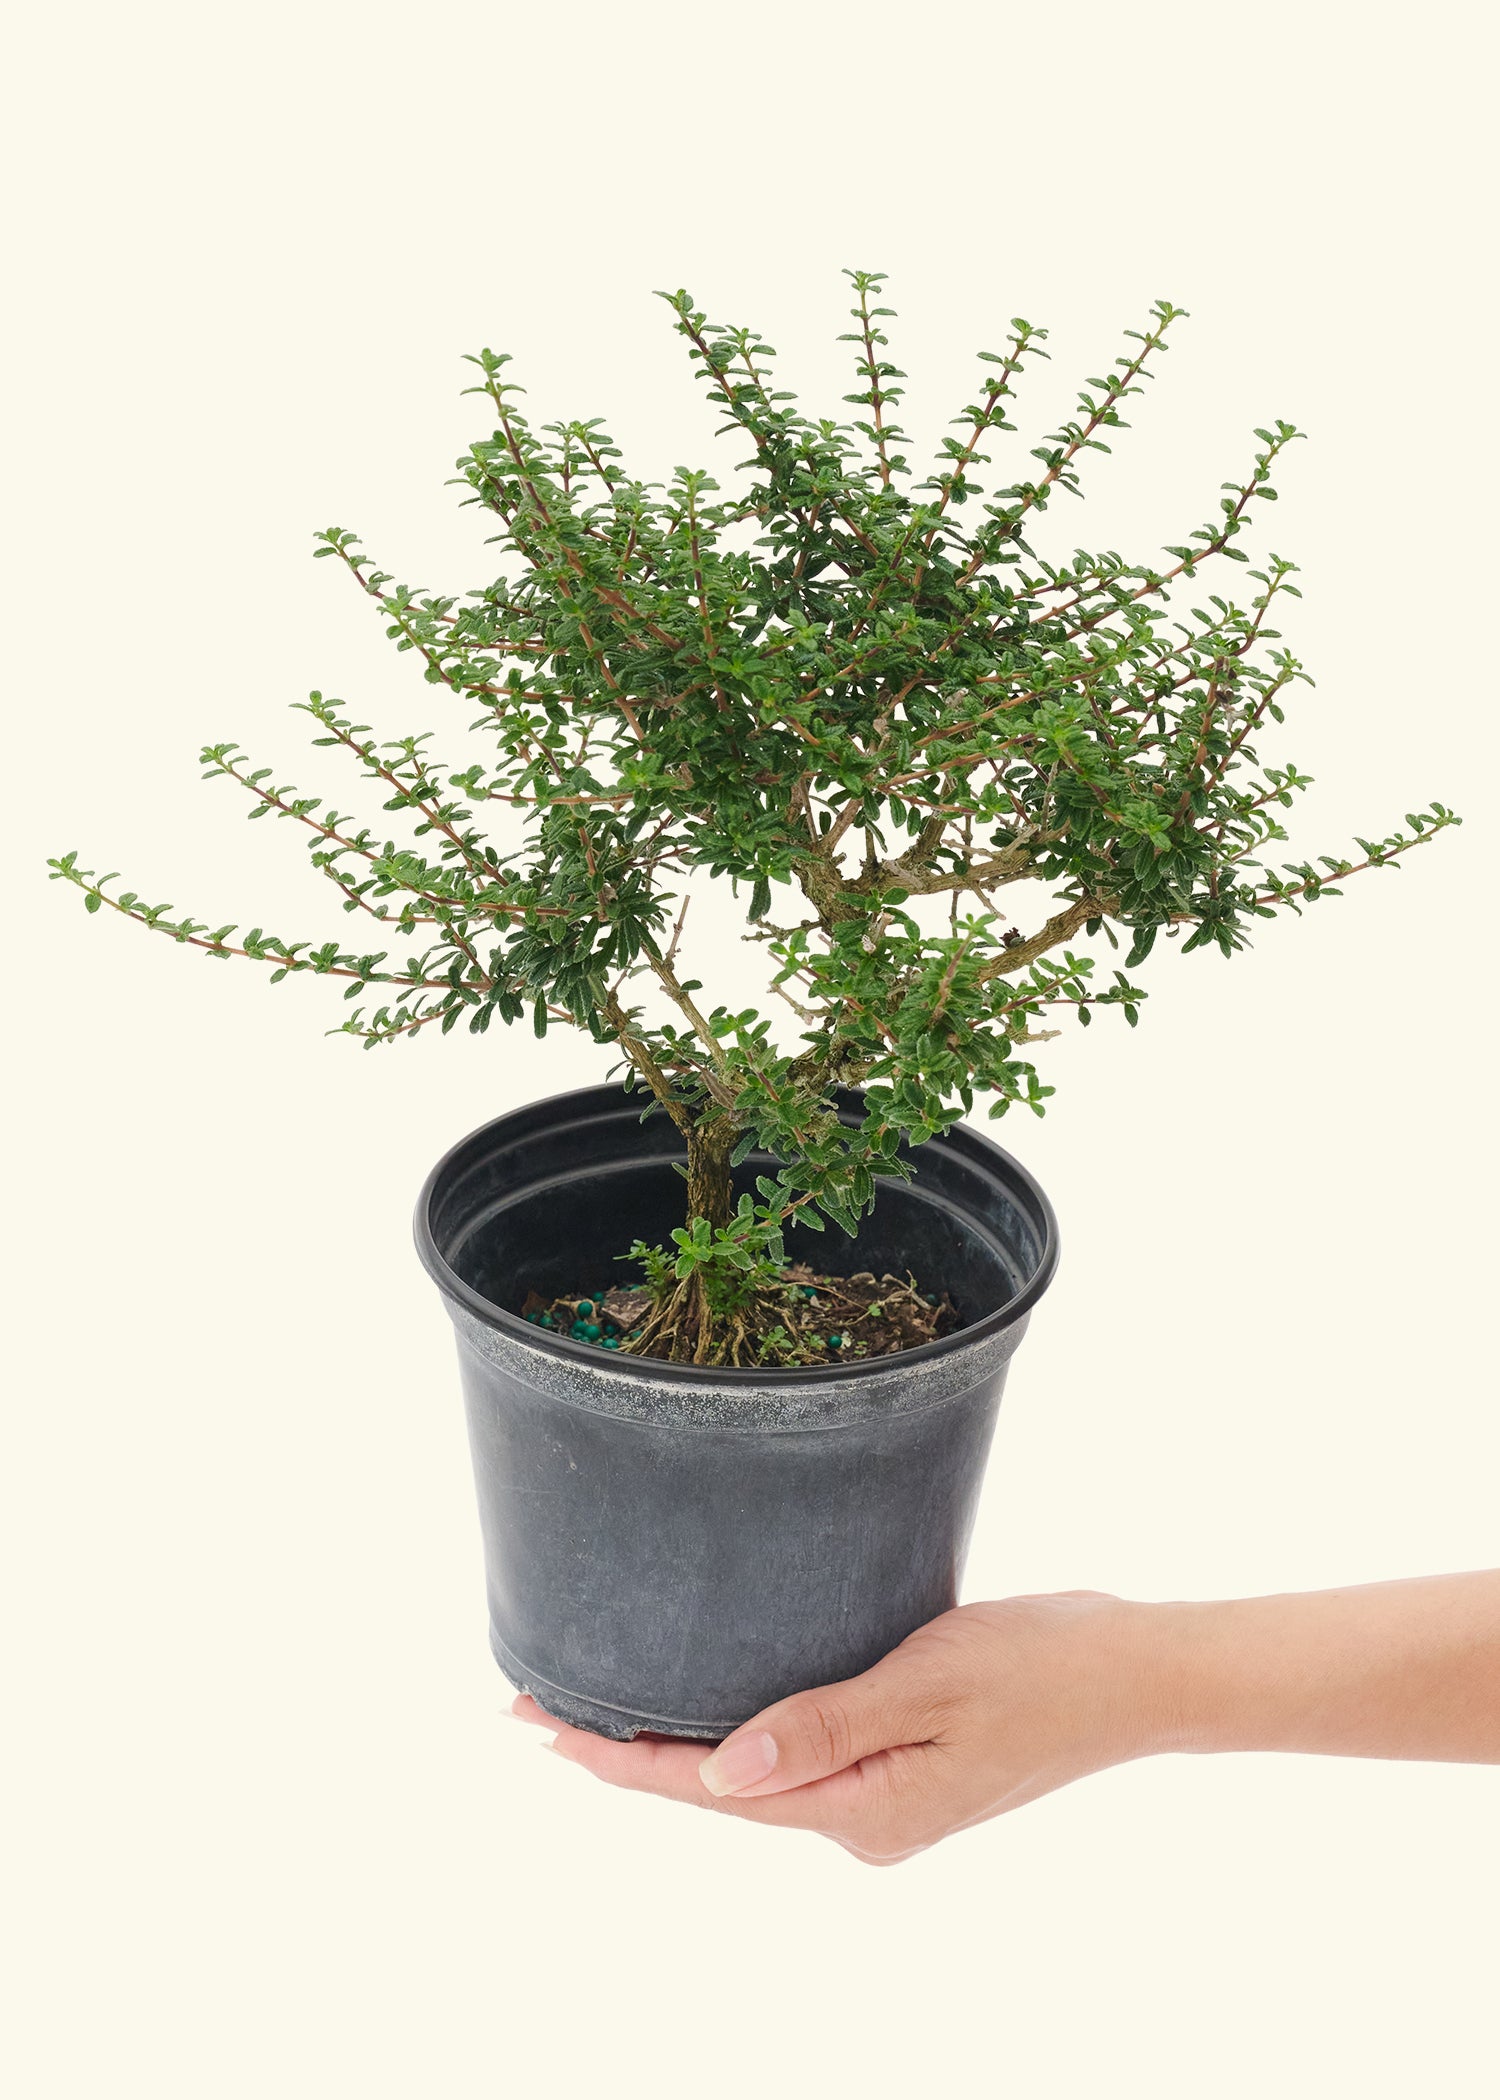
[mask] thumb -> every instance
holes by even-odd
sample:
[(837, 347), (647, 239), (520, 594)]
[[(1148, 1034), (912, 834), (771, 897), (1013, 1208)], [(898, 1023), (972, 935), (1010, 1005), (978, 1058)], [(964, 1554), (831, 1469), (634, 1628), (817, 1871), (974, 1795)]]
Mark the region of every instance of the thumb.
[(753, 1797), (783, 1792), (831, 1776), (880, 1751), (929, 1738), (934, 1717), (932, 1700), (921, 1692), (918, 1669), (898, 1650), (861, 1675), (779, 1701), (732, 1733), (698, 1768), (703, 1785), (715, 1796)]

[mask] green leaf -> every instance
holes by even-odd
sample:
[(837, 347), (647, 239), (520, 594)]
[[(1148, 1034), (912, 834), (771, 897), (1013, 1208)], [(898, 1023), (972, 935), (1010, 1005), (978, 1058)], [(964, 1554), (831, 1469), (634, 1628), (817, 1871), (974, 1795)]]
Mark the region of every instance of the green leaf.
[[(1394, 866), (1456, 818), (1440, 803), (1358, 851), (1270, 868), (1281, 813), (1310, 781), (1268, 749), (1308, 675), (1274, 627), (1295, 565), (1260, 550), (1242, 605), (1231, 587), (1294, 426), (1273, 421), (1200, 523), (1155, 557), (1075, 547), (1056, 519), (1156, 368), (1179, 309), (1160, 299), (1091, 375), (1057, 428), (1016, 437), (1021, 479), (997, 442), (1024, 422), (1023, 384), (1046, 333), (1017, 318), (924, 465), (896, 423), (905, 377), (882, 273), (853, 271), (852, 394), (806, 408), (783, 382), (774, 349), (752, 329), (711, 319), (685, 291), (663, 293), (687, 368), (731, 445), (734, 485), (690, 464), (665, 481), (634, 476), (600, 418), (544, 420), (493, 349), (470, 354), (479, 421), (455, 471), (459, 499), (482, 514), (493, 580), (447, 593), (395, 580), (340, 526), (315, 533), (315, 557), (338, 554), (393, 645), (463, 706), (442, 735), (353, 721), (343, 702), (315, 690), (298, 707), (380, 816), (341, 815), (226, 741), (198, 746), (207, 773), (246, 791), (245, 814), (285, 818), (310, 851), (314, 892), (346, 931), (373, 916), (411, 955), (350, 954), (322, 935), (288, 942), (252, 927), (242, 951), (275, 984), (291, 973), (336, 978), (347, 1033), (367, 1048), (530, 1019), (536, 1035), (570, 1023), (608, 1052), (605, 1069), (659, 1117), (721, 1119), (734, 1164), (774, 1158), (721, 1231), (686, 1221), (647, 1271), (653, 1289), (696, 1274), (718, 1325), (764, 1281), (790, 1222), (854, 1232), (884, 1178), (898, 1178), (978, 1100), (1041, 1114), (1052, 1091), (1032, 1064), (1069, 1006), (1090, 1029), (1094, 1004), (1119, 1007), (1133, 1029), (1143, 995), (1122, 971), (1094, 991), (1095, 958), (1127, 939), (1126, 971), (1153, 955), (1240, 954), (1261, 920), (1286, 922), (1372, 866)], [(48, 870), (152, 931), (225, 960), (234, 924), (173, 917), (67, 855)], [(733, 957), (760, 960), (775, 997), (717, 996)], [(749, 913), (737, 927), (683, 901), (714, 880)], [(589, 352), (605, 389), (619, 387), (603, 340)]]

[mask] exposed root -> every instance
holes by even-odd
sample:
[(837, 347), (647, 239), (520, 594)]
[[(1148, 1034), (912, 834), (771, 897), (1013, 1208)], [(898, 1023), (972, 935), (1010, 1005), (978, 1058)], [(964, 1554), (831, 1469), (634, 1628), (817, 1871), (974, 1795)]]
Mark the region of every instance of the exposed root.
[(665, 1361), (734, 1368), (806, 1367), (862, 1360), (898, 1352), (955, 1331), (961, 1321), (949, 1295), (922, 1294), (913, 1278), (862, 1272), (844, 1279), (813, 1272), (806, 1264), (792, 1264), (735, 1309), (713, 1315), (698, 1272), (655, 1295), (645, 1287), (609, 1290), (597, 1296), (562, 1297), (548, 1303), (532, 1295), (522, 1309), (527, 1318), (560, 1333), (619, 1353)]

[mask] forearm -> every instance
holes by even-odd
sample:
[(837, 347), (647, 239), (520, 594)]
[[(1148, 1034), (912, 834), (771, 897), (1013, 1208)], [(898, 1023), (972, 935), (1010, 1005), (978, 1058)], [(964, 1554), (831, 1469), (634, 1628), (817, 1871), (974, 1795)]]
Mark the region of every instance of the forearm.
[(1149, 1605), (1151, 1748), (1164, 1750), (1275, 1750), (1389, 1758), (1500, 1762), (1500, 1570), (1214, 1603)]

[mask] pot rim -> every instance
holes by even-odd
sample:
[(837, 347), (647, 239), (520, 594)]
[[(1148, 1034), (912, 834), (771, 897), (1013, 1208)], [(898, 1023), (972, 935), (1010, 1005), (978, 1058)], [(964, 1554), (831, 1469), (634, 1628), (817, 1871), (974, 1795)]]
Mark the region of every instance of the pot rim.
[(1053, 1206), (1039, 1182), (1020, 1161), (984, 1134), (962, 1123), (952, 1128), (990, 1157), (1003, 1174), (1033, 1204), (1042, 1224), (1042, 1249), (1036, 1268), (1018, 1293), (989, 1314), (947, 1336), (877, 1359), (808, 1367), (700, 1366), (610, 1352), (604, 1358), (592, 1345), (540, 1329), (482, 1295), (460, 1277), (438, 1247), (430, 1222), (434, 1199), (448, 1170), (478, 1139), (512, 1117), (547, 1105), (561, 1108), (617, 1093), (622, 1103), (632, 1099), (624, 1090), (603, 1085), (572, 1089), (523, 1104), (476, 1127), (447, 1149), (425, 1179), (415, 1209), (413, 1228), (419, 1259), (440, 1290), (477, 1320), (541, 1354), (618, 1376), (693, 1387), (794, 1388), (881, 1378), (977, 1346), (1025, 1320), (1052, 1281), (1059, 1259), (1059, 1229)]

